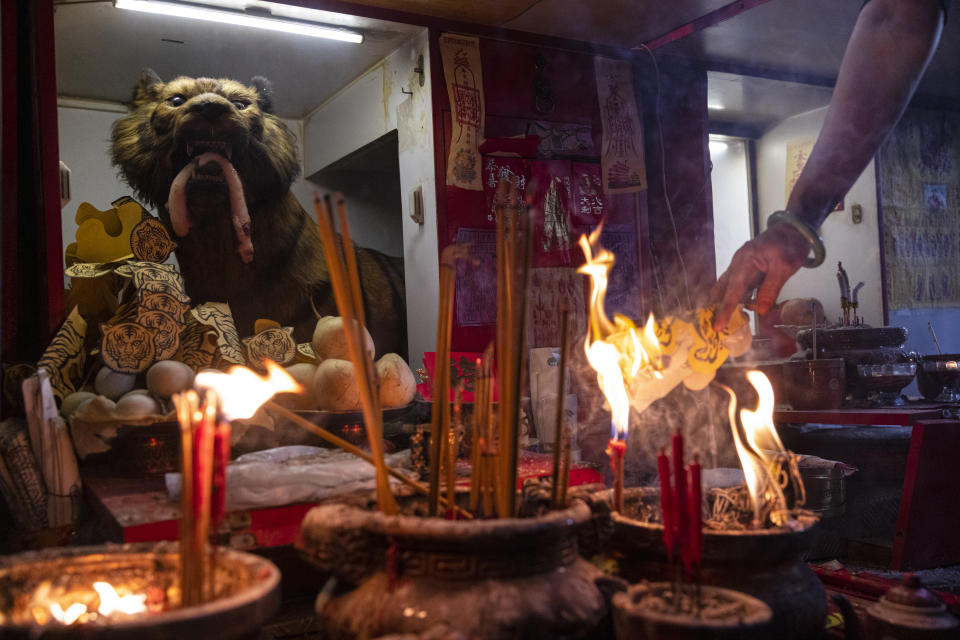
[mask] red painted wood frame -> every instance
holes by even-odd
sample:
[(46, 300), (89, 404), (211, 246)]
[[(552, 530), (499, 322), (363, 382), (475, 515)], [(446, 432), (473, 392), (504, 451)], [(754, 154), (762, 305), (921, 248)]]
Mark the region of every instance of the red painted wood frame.
[(893, 547), (892, 568), (898, 570), (930, 568), (960, 563), (960, 501), (958, 497), (958, 481), (957, 466), (960, 459), (960, 420), (927, 420), (913, 425)]
[[(59, 187), (59, 153), (57, 119), (53, 8), (52, 0), (2, 0), (2, 126), (2, 311), (2, 354), (4, 361), (37, 358), (64, 316), (64, 299), (61, 217)], [(24, 247), (33, 247), (37, 255), (24, 255)], [(33, 161), (28, 163), (20, 153), (25, 147), (33, 151), (24, 155)], [(24, 192), (24, 180), (33, 185), (31, 192)], [(24, 223), (25, 216), (31, 216), (29, 229)]]
[(869, 426), (876, 425), (912, 426), (891, 559), (891, 568), (898, 570), (915, 570), (960, 563), (960, 502), (957, 498), (957, 464), (960, 459), (960, 420), (943, 419), (944, 407), (933, 406), (921, 408), (847, 409), (816, 411), (778, 411), (773, 415), (776, 423), (816, 423)]

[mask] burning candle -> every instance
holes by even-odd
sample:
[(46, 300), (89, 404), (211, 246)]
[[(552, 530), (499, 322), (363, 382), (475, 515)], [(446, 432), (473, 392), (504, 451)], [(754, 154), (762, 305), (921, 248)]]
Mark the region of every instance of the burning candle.
[(686, 472), (684, 464), (684, 440), (681, 432), (677, 429), (672, 438), (673, 469), (675, 497), (674, 503), (675, 523), (681, 555), (685, 568), (689, 569), (690, 556), (689, 539), (688, 509), (686, 504), (688, 500), (688, 495), (686, 483)]
[(624, 464), (623, 464), (626, 447), (625, 441), (611, 438), (606, 452), (610, 458), (610, 462), (614, 475), (614, 506), (617, 512), (623, 512), (623, 498), (622, 498), (624, 479)]
[(689, 466), (689, 492), (688, 507), (690, 528), (689, 533), (690, 561), (693, 566), (699, 567), (702, 559), (702, 546), (703, 542), (702, 529), (702, 495), (701, 466), (698, 457), (695, 453), (693, 460)]
[(665, 452), (662, 448), (657, 459), (661, 501), (661, 512), (663, 524), (663, 539), (667, 551), (668, 559), (672, 559), (676, 537), (675, 528), (676, 524), (674, 516), (675, 510), (675, 499), (670, 476), (670, 462)]

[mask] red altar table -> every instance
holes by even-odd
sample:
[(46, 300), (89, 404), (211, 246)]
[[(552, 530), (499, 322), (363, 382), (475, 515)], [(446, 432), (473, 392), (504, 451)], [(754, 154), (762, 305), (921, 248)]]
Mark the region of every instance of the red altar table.
[[(89, 469), (82, 472), (84, 489), (90, 504), (103, 529), (106, 541), (127, 543), (169, 540), (176, 540), (178, 536), (179, 502), (168, 499), (162, 476), (135, 478), (121, 477), (102, 469)], [(290, 545), (294, 542), (304, 515), (317, 503), (301, 503), (274, 507), (229, 512), (225, 520), (229, 530), (227, 543), (234, 548), (250, 550)], [(532, 452), (521, 452), (518, 461), (518, 480), (549, 477), (552, 473), (552, 455)], [(571, 464), (569, 487), (603, 482), (603, 475), (589, 465)]]
[(957, 466), (960, 462), (960, 409), (955, 405), (928, 404), (876, 409), (847, 409), (808, 411), (778, 411), (773, 415), (776, 423), (815, 423), (870, 426), (884, 425), (909, 426), (911, 432), (895, 534), (892, 547), (891, 568), (897, 570), (922, 569), (960, 563), (960, 502), (957, 498), (958, 483)]

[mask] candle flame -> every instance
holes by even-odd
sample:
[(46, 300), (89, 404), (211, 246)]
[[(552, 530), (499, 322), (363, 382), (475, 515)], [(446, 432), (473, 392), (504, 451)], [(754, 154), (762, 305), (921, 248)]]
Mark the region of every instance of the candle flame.
[(598, 383), (610, 407), (612, 438), (617, 439), (627, 438), (630, 405), (627, 387), (637, 379), (661, 377), (663, 366), (659, 340), (656, 335), (654, 318), (651, 314), (643, 330), (638, 330), (632, 319), (617, 313), (612, 321), (606, 314), (604, 306), (610, 271), (615, 261), (615, 254), (599, 245), (602, 224), (588, 236), (580, 236), (579, 243), (585, 257), (585, 263), (577, 270), (591, 278), (591, 291), (589, 309), (589, 327), (584, 344), (587, 360), (597, 373)]
[(785, 524), (788, 518), (786, 501), (779, 480), (782, 462), (788, 455), (780, 440), (773, 422), (774, 396), (772, 385), (762, 372), (754, 370), (747, 373), (747, 379), (758, 393), (758, 404), (755, 410), (741, 409), (739, 413), (744, 438), (740, 433), (735, 416), (736, 398), (730, 390), (731, 399), (729, 407), (730, 420), (734, 443), (741, 463), (754, 511), (754, 521), (757, 526), (763, 525), (763, 513), (769, 510), (771, 522), (778, 526)]
[(268, 372), (266, 376), (261, 376), (249, 369), (239, 365), (231, 367), (227, 373), (204, 371), (197, 374), (195, 383), (198, 389), (211, 389), (216, 392), (220, 399), (222, 413), (227, 420), (244, 419), (253, 416), (257, 409), (277, 393), (286, 392), (300, 393), (304, 390), (284, 369), (274, 362), (265, 359), (264, 363)]

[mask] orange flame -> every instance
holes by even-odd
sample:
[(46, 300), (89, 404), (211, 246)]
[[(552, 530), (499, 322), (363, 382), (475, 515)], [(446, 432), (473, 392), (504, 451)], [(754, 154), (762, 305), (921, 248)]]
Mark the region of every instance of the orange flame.
[(775, 400), (772, 386), (768, 378), (760, 370), (751, 370), (745, 375), (757, 392), (759, 398), (757, 407), (753, 412), (742, 408), (740, 415), (749, 443), (773, 473), (778, 454), (786, 455), (786, 451), (779, 437), (774, 424), (773, 415)]
[(754, 370), (747, 372), (747, 378), (759, 395), (756, 410), (741, 409), (739, 414), (745, 438), (741, 438), (735, 415), (736, 399), (730, 390), (729, 416), (735, 446), (741, 463), (754, 511), (754, 526), (762, 525), (762, 513), (767, 505), (773, 505), (769, 517), (775, 526), (785, 524), (788, 518), (786, 500), (778, 480), (779, 472), (779, 463), (787, 454), (776, 431), (773, 420), (774, 396), (772, 385), (761, 371)]
[(628, 432), (629, 408), (628, 386), (638, 378), (660, 377), (663, 367), (659, 341), (656, 335), (654, 318), (651, 314), (643, 330), (639, 332), (633, 321), (620, 314), (615, 314), (613, 322), (607, 317), (604, 306), (609, 274), (615, 260), (614, 254), (599, 245), (601, 225), (588, 236), (580, 236), (579, 243), (585, 257), (585, 263), (577, 270), (591, 278), (591, 291), (589, 309), (589, 328), (585, 341), (585, 350), (588, 361), (597, 373), (598, 383), (611, 409), (612, 437), (616, 439), (625, 439)]
[(109, 582), (98, 581), (93, 584), (94, 589), (98, 594), (100, 598), (100, 604), (98, 608), (98, 613), (108, 616), (116, 612), (131, 615), (144, 612), (148, 609), (145, 604), (146, 598), (146, 594), (128, 594), (121, 597)]
[[(64, 594), (56, 600), (51, 593), (53, 589), (51, 583), (44, 581), (34, 594), (31, 610), (37, 623), (43, 626), (52, 620), (64, 625), (88, 622), (99, 616), (124, 615), (136, 615), (147, 611), (146, 594), (128, 594), (121, 596), (110, 583), (101, 581), (93, 582), (93, 588), (99, 597), (99, 605), (95, 611), (90, 610), (87, 603), (78, 600), (83, 599), (92, 604), (91, 600), (85, 597), (84, 593), (80, 592)], [(62, 602), (73, 600), (64, 610)]]
[(253, 416), (259, 407), (266, 402), (276, 393), (287, 392), (301, 393), (303, 389), (284, 369), (274, 362), (265, 359), (264, 363), (269, 373), (264, 378), (249, 369), (238, 365), (230, 368), (227, 373), (204, 371), (197, 374), (195, 383), (198, 389), (206, 388), (215, 391), (220, 399), (222, 412), (227, 420), (244, 419)]

